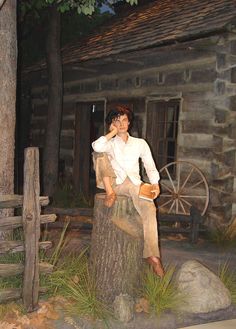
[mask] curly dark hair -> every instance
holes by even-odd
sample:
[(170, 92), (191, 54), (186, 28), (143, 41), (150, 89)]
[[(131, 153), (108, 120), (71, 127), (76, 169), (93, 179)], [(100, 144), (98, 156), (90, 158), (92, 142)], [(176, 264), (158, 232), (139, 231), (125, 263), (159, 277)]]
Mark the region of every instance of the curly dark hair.
[(133, 117), (133, 113), (130, 109), (130, 108), (124, 105), (118, 105), (114, 107), (114, 108), (110, 110), (106, 117), (105, 121), (108, 126), (110, 126), (113, 120), (120, 117), (121, 116), (126, 114), (130, 123), (130, 127), (132, 125)]

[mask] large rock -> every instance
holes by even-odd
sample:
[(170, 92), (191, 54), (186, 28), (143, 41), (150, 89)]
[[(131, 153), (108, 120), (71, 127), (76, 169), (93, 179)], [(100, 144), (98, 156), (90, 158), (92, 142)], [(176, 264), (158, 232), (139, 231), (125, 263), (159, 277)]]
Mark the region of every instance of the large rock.
[(218, 276), (217, 276), (207, 268), (197, 261), (191, 260), (184, 263), (179, 270), (176, 275), (176, 280), (177, 288), (179, 293), (184, 295), (184, 302), (180, 306), (180, 310), (185, 312), (196, 313), (206, 313), (226, 308), (231, 305), (231, 298), (229, 290), (226, 288)]

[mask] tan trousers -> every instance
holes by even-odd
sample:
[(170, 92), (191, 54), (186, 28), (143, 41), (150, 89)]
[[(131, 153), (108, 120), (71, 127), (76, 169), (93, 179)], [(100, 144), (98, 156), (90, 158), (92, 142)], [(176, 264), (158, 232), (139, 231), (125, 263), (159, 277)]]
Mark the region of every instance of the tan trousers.
[(104, 188), (102, 180), (102, 177), (111, 177), (114, 192), (118, 195), (124, 195), (128, 197), (131, 197), (135, 208), (139, 214), (142, 220), (143, 228), (144, 245), (143, 256), (145, 258), (152, 256), (160, 257), (160, 253), (159, 249), (158, 240), (157, 221), (156, 216), (156, 208), (154, 202), (149, 201), (141, 199), (138, 197), (140, 185), (134, 185), (128, 177), (122, 184), (116, 185), (115, 182), (115, 174), (106, 154), (104, 153), (93, 153), (94, 167), (96, 174), (97, 188)]

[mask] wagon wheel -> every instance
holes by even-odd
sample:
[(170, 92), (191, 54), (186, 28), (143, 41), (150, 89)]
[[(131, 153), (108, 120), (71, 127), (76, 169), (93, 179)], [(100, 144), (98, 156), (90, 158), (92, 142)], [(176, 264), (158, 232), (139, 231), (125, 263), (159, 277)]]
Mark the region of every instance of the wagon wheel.
[(160, 180), (161, 189), (161, 193), (158, 202), (158, 206), (161, 213), (178, 214), (190, 214), (190, 210), (191, 206), (195, 206), (200, 212), (202, 216), (205, 214), (209, 201), (209, 190), (207, 182), (203, 174), (196, 166), (189, 162), (180, 161), (170, 163), (163, 167), (160, 171), (161, 181)]

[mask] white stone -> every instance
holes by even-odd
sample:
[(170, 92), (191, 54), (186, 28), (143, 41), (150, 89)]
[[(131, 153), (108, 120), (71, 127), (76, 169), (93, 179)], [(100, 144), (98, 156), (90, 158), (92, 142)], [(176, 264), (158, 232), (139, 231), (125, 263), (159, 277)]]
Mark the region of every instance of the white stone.
[(191, 260), (184, 263), (179, 270), (176, 275), (176, 279), (177, 289), (180, 294), (184, 296), (184, 302), (180, 306), (180, 310), (185, 312), (194, 313), (207, 313), (221, 309), (226, 308), (231, 305), (231, 298), (229, 290), (225, 287), (221, 280), (211, 271), (199, 262), (194, 260)]

